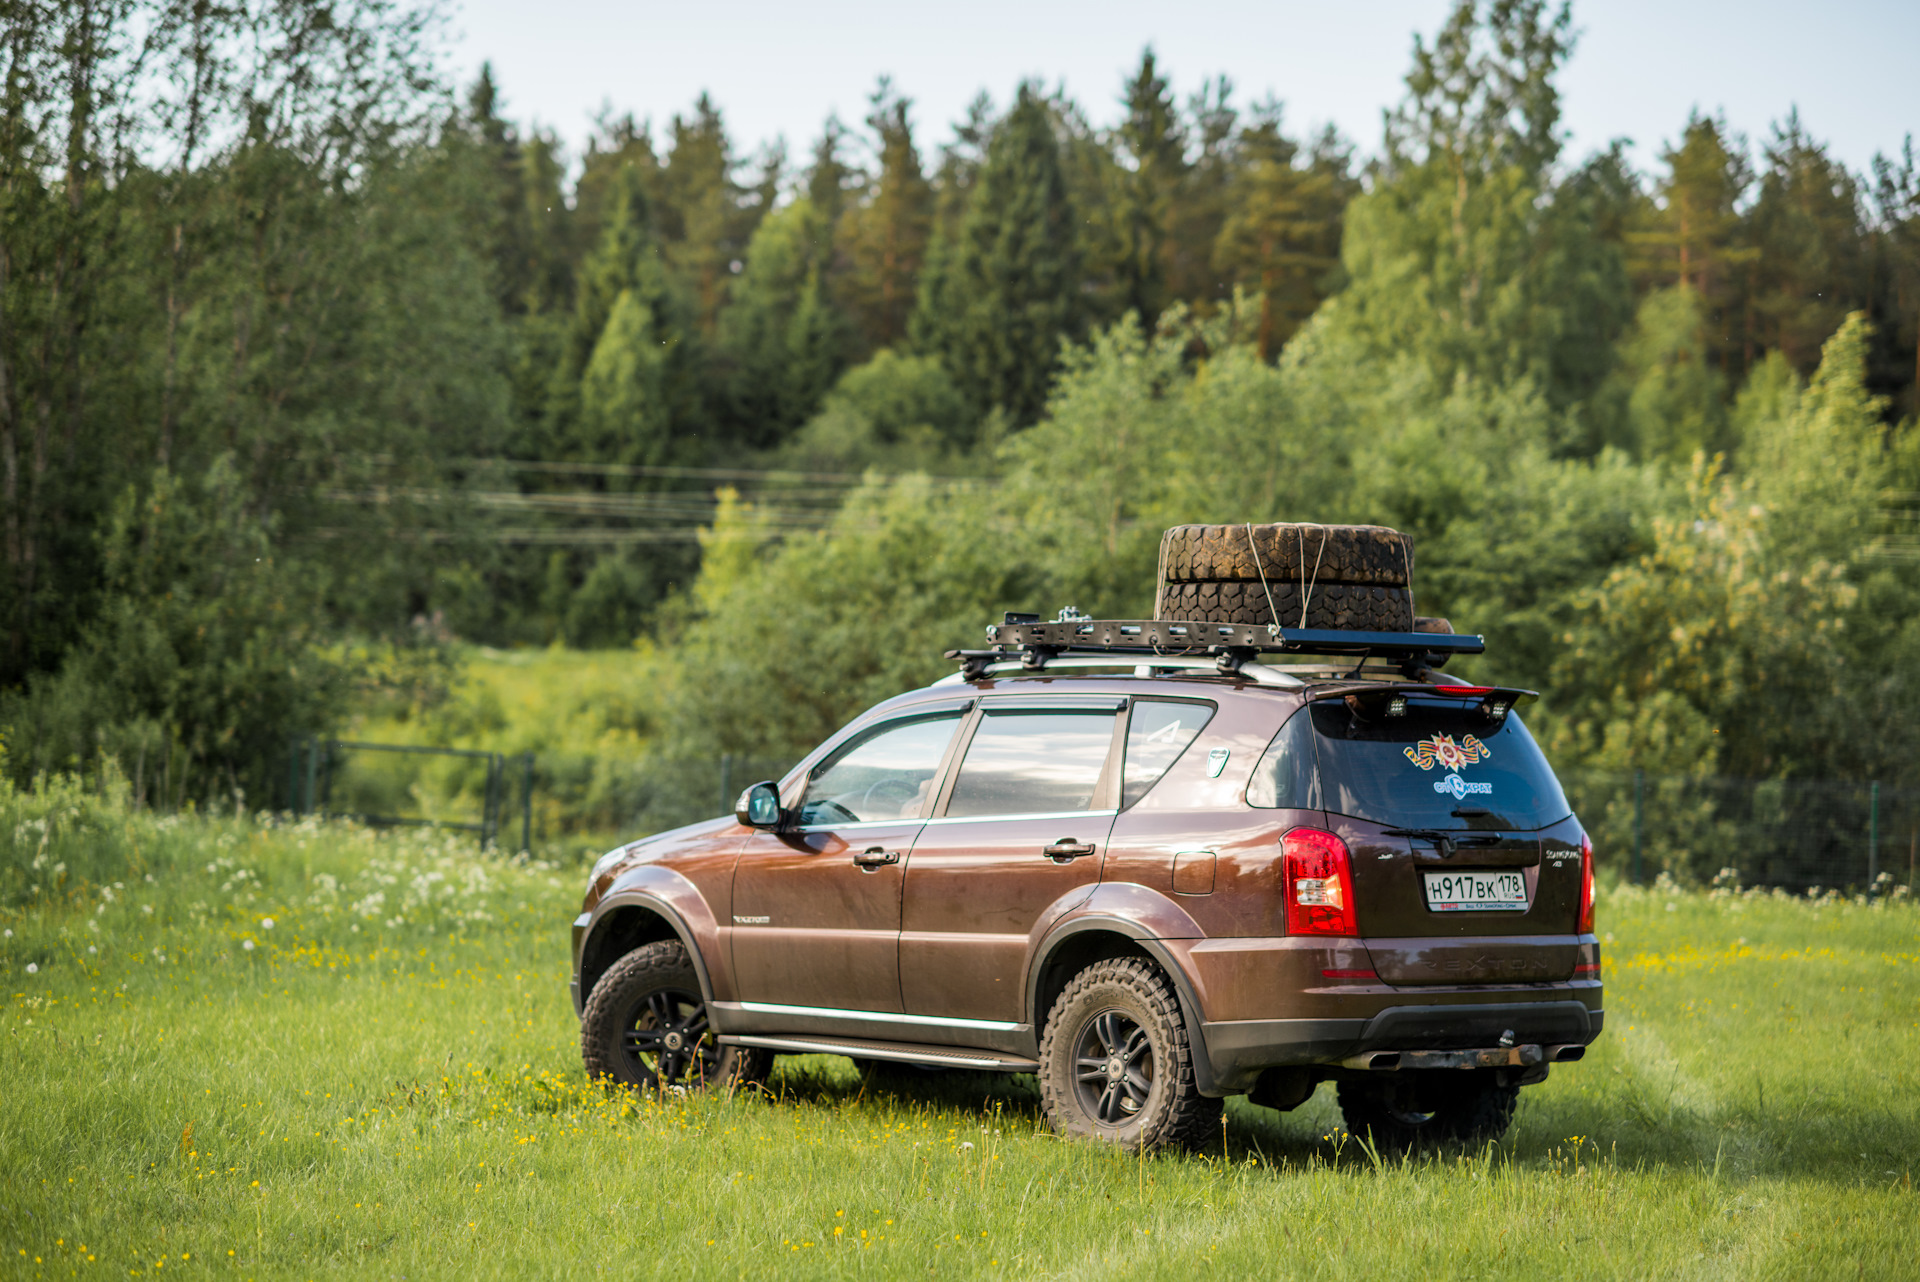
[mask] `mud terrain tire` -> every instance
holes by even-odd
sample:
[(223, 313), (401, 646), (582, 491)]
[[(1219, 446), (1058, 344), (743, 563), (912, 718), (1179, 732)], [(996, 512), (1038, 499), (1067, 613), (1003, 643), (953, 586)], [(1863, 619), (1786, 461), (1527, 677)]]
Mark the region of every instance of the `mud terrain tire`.
[(1285, 580), (1406, 588), (1411, 582), (1413, 555), (1412, 538), (1399, 531), (1380, 526), (1271, 523), (1248, 525), (1191, 525), (1171, 527), (1163, 536), (1160, 555), (1160, 575), (1164, 582), (1259, 582), (1263, 574), (1270, 585)]
[(589, 1078), (647, 1090), (724, 1089), (763, 1081), (771, 1067), (772, 1054), (764, 1050), (718, 1045), (708, 1024), (697, 973), (684, 946), (677, 941), (659, 941), (631, 951), (614, 963), (593, 988), (583, 1012), (581, 1031), (582, 1055)]
[(1122, 958), (1097, 962), (1074, 976), (1053, 1005), (1041, 1043), (1039, 1077), (1043, 1109), (1053, 1129), (1065, 1138), (1088, 1138), (1113, 1143), (1130, 1152), (1175, 1147), (1198, 1151), (1219, 1135), (1222, 1101), (1200, 1095), (1194, 1070), (1193, 1054), (1175, 990), (1160, 970), (1142, 958)]
[(1413, 629), (1413, 605), (1410, 592), (1402, 587), (1368, 586), (1321, 582), (1310, 590), (1303, 622), (1300, 586), (1294, 582), (1225, 582), (1163, 583), (1155, 614), (1161, 619), (1253, 625), (1277, 622), (1281, 627), (1296, 628), (1405, 632)]

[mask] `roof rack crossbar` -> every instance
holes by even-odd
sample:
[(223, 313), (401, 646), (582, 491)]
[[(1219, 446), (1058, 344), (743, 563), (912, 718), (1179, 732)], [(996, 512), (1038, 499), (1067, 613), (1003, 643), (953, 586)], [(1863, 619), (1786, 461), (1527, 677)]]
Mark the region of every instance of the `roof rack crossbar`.
[(1050, 659), (1065, 654), (1098, 654), (1161, 657), (1216, 657), (1223, 671), (1232, 672), (1263, 652), (1359, 656), (1362, 664), (1370, 657), (1397, 659), (1406, 667), (1436, 667), (1452, 654), (1478, 654), (1486, 650), (1483, 636), (1440, 633), (1304, 629), (1180, 620), (1109, 620), (1070, 618), (1046, 623), (1028, 616), (1011, 615), (1006, 622), (986, 627), (987, 650), (949, 650), (945, 656), (961, 663), (967, 680), (985, 672), (987, 665), (1019, 655), (1028, 669), (1043, 669)]

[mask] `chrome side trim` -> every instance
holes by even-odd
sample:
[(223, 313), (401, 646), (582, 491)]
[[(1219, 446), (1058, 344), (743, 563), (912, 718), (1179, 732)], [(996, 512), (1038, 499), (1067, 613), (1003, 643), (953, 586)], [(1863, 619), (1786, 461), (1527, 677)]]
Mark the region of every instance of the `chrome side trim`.
[(933, 1048), (900, 1043), (870, 1042), (847, 1038), (743, 1034), (720, 1036), (722, 1045), (750, 1046), (793, 1053), (825, 1053), (932, 1066), (983, 1069), (991, 1071), (1034, 1072), (1040, 1067), (1037, 1061), (1023, 1056), (953, 1048)]
[(1095, 818), (1109, 818), (1117, 815), (1117, 809), (1101, 809), (1058, 812), (1026, 813), (933, 818), (925, 821), (926, 826), (970, 824), (1016, 820), (1065, 820)]
[(924, 1025), (1003, 1032), (1015, 1031), (1021, 1027), (1019, 1023), (958, 1018), (946, 1018), (887, 1012), (877, 1012), (764, 1003), (746, 1001), (738, 1003), (740, 1009), (764, 1014), (802, 1016), (856, 1020), (892, 1024)]
[(786, 831), (797, 833), (854, 831), (876, 828), (918, 826), (924, 822), (918, 818), (902, 819), (859, 821), (836, 824), (822, 824), (799, 826)]

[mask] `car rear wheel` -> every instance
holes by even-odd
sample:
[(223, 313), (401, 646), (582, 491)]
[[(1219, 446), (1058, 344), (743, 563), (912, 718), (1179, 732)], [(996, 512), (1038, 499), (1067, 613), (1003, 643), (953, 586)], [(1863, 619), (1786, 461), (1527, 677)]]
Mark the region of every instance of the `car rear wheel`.
[(659, 941), (631, 951), (613, 965), (593, 988), (583, 1012), (581, 1032), (583, 1060), (590, 1078), (643, 1089), (695, 1090), (759, 1082), (769, 1073), (772, 1056), (766, 1051), (719, 1045), (709, 1023), (696, 971), (684, 946), (676, 941)]
[(1477, 1146), (1500, 1138), (1509, 1129), (1520, 1088), (1487, 1071), (1435, 1071), (1386, 1074), (1378, 1081), (1349, 1081), (1339, 1084), (1338, 1097), (1348, 1131), (1355, 1136), (1367, 1137), (1382, 1151), (1400, 1152), (1451, 1143)]
[(1172, 1146), (1199, 1150), (1218, 1134), (1222, 1103), (1198, 1093), (1192, 1054), (1175, 991), (1162, 973), (1145, 959), (1127, 958), (1098, 962), (1073, 977), (1052, 1008), (1041, 1045), (1039, 1078), (1044, 1112), (1056, 1132), (1066, 1137), (1099, 1139), (1135, 1151)]

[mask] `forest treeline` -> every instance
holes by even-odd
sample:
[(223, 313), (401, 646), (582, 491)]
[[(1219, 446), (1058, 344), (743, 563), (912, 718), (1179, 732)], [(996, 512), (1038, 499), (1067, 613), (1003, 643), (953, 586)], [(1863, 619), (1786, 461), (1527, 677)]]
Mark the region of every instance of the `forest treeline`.
[(798, 752), (871, 700), (941, 672), (940, 654), (1004, 608), (1146, 612), (1159, 529), (1178, 521), (1368, 520), (1416, 534), (1420, 604), (1490, 638), (1472, 671), (1544, 689), (1537, 722), (1565, 764), (1760, 776), (1920, 778), (1891, 726), (1918, 724), (1920, 507), (1920, 179), (1910, 141), (1854, 174), (1790, 108), (1755, 141), (1716, 115), (1678, 120), (1651, 173), (1633, 170), (1624, 147), (1566, 155), (1554, 77), (1574, 50), (1570, 12), (1533, 0), (1461, 0), (1439, 32), (1415, 39), (1405, 95), (1375, 145), (1291, 131), (1279, 101), (1243, 102), (1223, 77), (1180, 90), (1150, 50), (1117, 80), (1118, 124), (1034, 83), (934, 134), (884, 77), (859, 122), (828, 121), (802, 154), (740, 145), (706, 96), (662, 124), (608, 115), (580, 154), (512, 119), (491, 73), (456, 91), (436, 68), (432, 13), (389, 0), (202, 5), (166, 0), (0, 0), (0, 503), (0, 729), (9, 773), (120, 765), (155, 804), (274, 792), (291, 735), (327, 731), (367, 689), (430, 701), (449, 641), (629, 647), (658, 673), (656, 702), (627, 712), (665, 752)]

